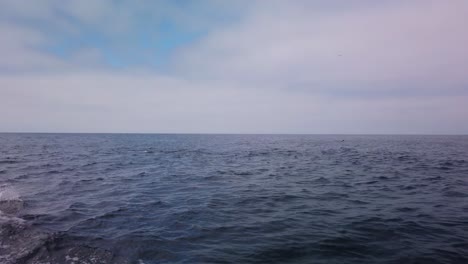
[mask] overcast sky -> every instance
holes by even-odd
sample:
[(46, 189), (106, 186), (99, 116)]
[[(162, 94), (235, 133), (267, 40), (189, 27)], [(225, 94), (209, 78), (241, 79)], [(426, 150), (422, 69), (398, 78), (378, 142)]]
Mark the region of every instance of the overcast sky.
[(208, 133), (357, 133), (372, 134), (377, 133), (468, 134), (468, 0), (232, 0), (0, 0), (0, 132), (77, 132)]

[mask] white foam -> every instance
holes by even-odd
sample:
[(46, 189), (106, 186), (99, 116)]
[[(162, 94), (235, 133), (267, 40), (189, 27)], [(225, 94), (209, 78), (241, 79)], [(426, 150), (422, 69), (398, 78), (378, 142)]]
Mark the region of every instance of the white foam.
[(9, 201), (20, 200), (20, 196), (17, 191), (13, 188), (12, 187), (8, 187), (0, 186), (0, 201)]
[(2, 213), (11, 214), (15, 214), (19, 212), (23, 207), (23, 202), (19, 194), (12, 186), (8, 185), (0, 185), (0, 212)]

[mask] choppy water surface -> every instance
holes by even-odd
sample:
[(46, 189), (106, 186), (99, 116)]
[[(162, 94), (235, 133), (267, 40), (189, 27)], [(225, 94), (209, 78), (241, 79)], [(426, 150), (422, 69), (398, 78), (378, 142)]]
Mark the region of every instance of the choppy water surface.
[(259, 135), (146, 135), (0, 134), (0, 229), (0, 263), (296, 263), (468, 263), (468, 136), (281, 136)]

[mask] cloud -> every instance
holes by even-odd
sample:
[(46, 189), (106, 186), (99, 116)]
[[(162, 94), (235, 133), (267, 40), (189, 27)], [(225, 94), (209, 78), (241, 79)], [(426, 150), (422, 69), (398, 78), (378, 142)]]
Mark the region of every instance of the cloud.
[(190, 74), (194, 78), (210, 79), (215, 77), (222, 79), (255, 81), (268, 86), (281, 84), (285, 86), (309, 86), (311, 90), (331, 91), (351, 89), (358, 90), (419, 89), (425, 90), (447, 88), (459, 89), (467, 85), (466, 70), (468, 66), (468, 32), (465, 28), (467, 21), (468, 2), (460, 0), (454, 1), (396, 1), (392, 3), (351, 6), (343, 8), (320, 10), (318, 1), (277, 1), (261, 2), (246, 20), (227, 29), (223, 28), (180, 53), (175, 63), (184, 74)]
[(217, 83), (187, 81), (144, 73), (123, 74), (107, 73), (90, 73), (83, 72), (70, 74), (39, 75), (0, 77), (1, 96), (0, 103), (0, 130), (5, 131), (82, 132), (140, 132), (231, 133), (294, 133), (454, 133), (454, 131), (468, 131), (467, 122), (461, 122), (468, 114), (465, 104), (468, 97), (448, 96), (429, 99), (421, 98), (390, 99), (386, 98), (371, 100), (361, 99), (333, 98), (311, 94), (300, 94), (277, 90), (257, 89), (253, 86), (240, 89), (236, 86), (224, 85), (221, 90)]
[[(421, 0), (403, 1), (308, 1), (304, 0), (238, 1), (69, 1), (47, 0), (31, 2), (23, 0), (4, 0), (0, 7), (0, 131), (89, 132), (282, 133), (468, 133), (467, 117), (468, 79), (465, 73), (468, 68), (468, 34), (465, 29), (468, 4), (464, 0), (444, 1)], [(166, 63), (151, 63), (163, 56)]]
[[(21, 59), (2, 61), (0, 67), (10, 70), (27, 70), (62, 69), (66, 66), (89, 67), (93, 65), (113, 67), (117, 65), (128, 67), (150, 67), (154, 64), (161, 64), (159, 56), (169, 56), (164, 53), (201, 35), (213, 28), (222, 26), (241, 8), (243, 1), (221, 5), (216, 1), (211, 0), (191, 1), (149, 0), (127, 1), (104, 0), (100, 1), (84, 0), (61, 1), (53, 0), (30, 1), (22, 0), (5, 0), (0, 3), (0, 39), (3, 43), (0, 52), (0, 56), (17, 57)], [(83, 58), (77, 59), (83, 54), (94, 54), (87, 63)], [(224, 16), (226, 21), (220, 20), (219, 16)]]
[(14, 25), (7, 23), (0, 23), (0, 55), (2, 59), (0, 61), (0, 73), (11, 73), (52, 70), (56, 71), (73, 70), (78, 68), (95, 67), (102, 66), (102, 56), (96, 49), (90, 48), (83, 48), (77, 51), (68, 60), (64, 60), (52, 54), (43, 51), (42, 48), (51, 42), (46, 36), (38, 32), (25, 27)]

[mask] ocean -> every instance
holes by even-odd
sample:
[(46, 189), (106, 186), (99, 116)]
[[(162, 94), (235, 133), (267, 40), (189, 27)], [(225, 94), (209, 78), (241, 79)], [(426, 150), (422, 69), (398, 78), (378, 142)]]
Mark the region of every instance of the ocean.
[(468, 136), (314, 135), (200, 135), (154, 134), (5, 134), (0, 135), (0, 263), (234, 263), (468, 263)]

